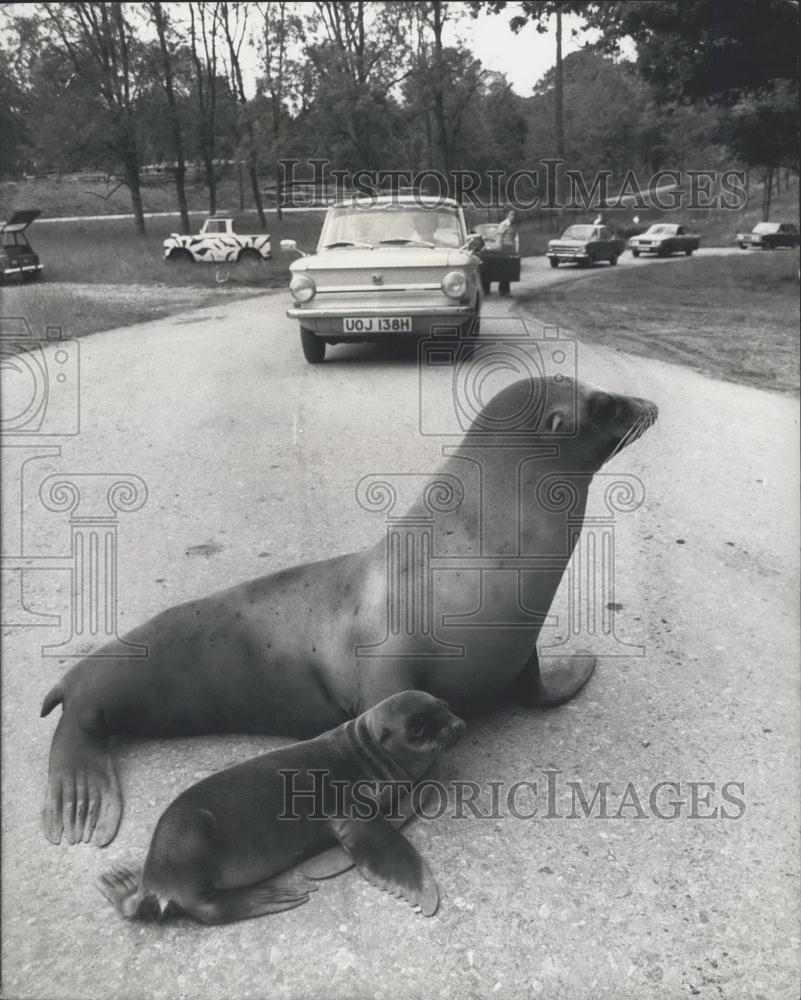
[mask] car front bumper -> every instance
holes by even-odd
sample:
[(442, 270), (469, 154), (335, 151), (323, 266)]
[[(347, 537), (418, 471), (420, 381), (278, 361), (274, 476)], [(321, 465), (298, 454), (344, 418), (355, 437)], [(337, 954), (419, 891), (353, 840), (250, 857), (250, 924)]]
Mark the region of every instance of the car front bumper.
[(449, 328), (463, 325), (479, 315), (478, 302), (448, 306), (414, 305), (395, 305), (391, 307), (371, 305), (354, 305), (333, 309), (329, 306), (315, 306), (295, 305), (286, 310), (288, 317), (298, 320), (301, 326), (319, 335), (344, 340), (368, 339), (353, 333), (344, 333), (344, 318), (370, 319), (407, 317), (411, 319), (412, 330), (401, 333), (387, 332), (369, 334), (370, 339), (404, 336), (427, 336), (440, 327)]
[(556, 248), (546, 250), (546, 257), (553, 258), (560, 260), (569, 260), (576, 261), (586, 259), (589, 257), (587, 250), (577, 249), (566, 249)]
[(24, 265), (10, 264), (3, 267), (1, 272), (3, 277), (10, 276), (31, 274), (41, 272), (44, 266), (40, 264), (28, 264)]

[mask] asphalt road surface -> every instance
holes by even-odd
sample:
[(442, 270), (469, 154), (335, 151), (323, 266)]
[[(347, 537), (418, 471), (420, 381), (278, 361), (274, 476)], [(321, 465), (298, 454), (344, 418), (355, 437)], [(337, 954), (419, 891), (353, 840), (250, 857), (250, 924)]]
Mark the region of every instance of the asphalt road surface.
[[(432, 472), (441, 460), (452, 396), (453, 367), (418, 368), (416, 351), (363, 346), (334, 348), (324, 365), (307, 366), (280, 292), (85, 338), (80, 344), (80, 434), (7, 439), (34, 450), (4, 447), (6, 552), (28, 558), (21, 601), (30, 612), (63, 616), (63, 624), (3, 628), (3, 993), (19, 998), (455, 998), (476, 997), (636, 1000), (679, 997), (797, 1000), (799, 911), (798, 472), (798, 405), (790, 398), (716, 381), (674, 366), (576, 344), (579, 377), (607, 388), (648, 397), (660, 405), (659, 423), (603, 471), (638, 477), (646, 493), (640, 508), (615, 520), (614, 594), (616, 633), (588, 687), (573, 703), (553, 711), (501, 708), (475, 723), (447, 759), (446, 774), (481, 783), (538, 782), (538, 795), (518, 799), (518, 815), (443, 817), (408, 829), (438, 879), (443, 903), (429, 921), (351, 872), (322, 885), (309, 904), (284, 914), (211, 930), (184, 920), (162, 924), (123, 922), (93, 887), (97, 874), (115, 862), (141, 864), (159, 813), (191, 781), (285, 741), (230, 736), (120, 745), (117, 752), (127, 805), (119, 835), (108, 848), (51, 846), (38, 821), (55, 718), (38, 719), (42, 696), (71, 661), (41, 651), (69, 636), (70, 560), (70, 511), (46, 511), (39, 488), (50, 472), (70, 473), (86, 499), (73, 517), (102, 515), (109, 477), (139, 476), (148, 489), (144, 507), (117, 515), (119, 632), (173, 604), (294, 563), (357, 549), (381, 536), (385, 523), (356, 504), (354, 486), (367, 473)], [(590, 798), (597, 784), (608, 782), (610, 818), (565, 818), (571, 811), (571, 780)], [(514, 301), (487, 300), (483, 330), (507, 333), (522, 321)], [(564, 634), (578, 647), (603, 637), (569, 634), (566, 586), (555, 601), (554, 643)], [(64, 396), (46, 431), (70, 430), (72, 400)], [(547, 816), (546, 771), (557, 772), (559, 818)], [(4, 622), (24, 618), (9, 574)], [(659, 819), (647, 800), (658, 782), (679, 783), (658, 792)], [(542, 273), (543, 282), (571, 280), (562, 268)], [(57, 344), (44, 352), (54, 374)], [(488, 394), (500, 385), (497, 373), (484, 384)]]

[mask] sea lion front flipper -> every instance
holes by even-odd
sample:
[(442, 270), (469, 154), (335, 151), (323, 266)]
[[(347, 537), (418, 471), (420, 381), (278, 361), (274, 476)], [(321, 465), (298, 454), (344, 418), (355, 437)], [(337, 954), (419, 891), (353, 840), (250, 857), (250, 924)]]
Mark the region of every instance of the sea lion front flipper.
[(42, 814), (45, 834), (52, 843), (60, 843), (63, 832), (70, 844), (93, 841), (100, 846), (105, 846), (115, 837), (122, 814), (122, 795), (111, 755), (108, 735), (98, 726), (88, 729), (65, 708), (54, 733), (50, 755), (48, 788)]
[(571, 656), (554, 661), (553, 668), (544, 679), (541, 675), (536, 647), (513, 685), (514, 695), (526, 704), (542, 707), (555, 707), (571, 699), (588, 681), (596, 666), (596, 658), (592, 653), (582, 650)]
[(419, 906), (423, 916), (432, 916), (438, 908), (439, 898), (437, 885), (425, 861), (408, 841), (385, 819), (380, 816), (370, 820), (336, 819), (330, 822), (331, 828), (364, 877), (373, 884), (396, 896), (401, 896), (414, 906)]
[[(301, 863), (297, 868), (305, 877), (314, 880), (322, 880), (337, 876), (353, 868), (355, 863), (342, 846), (335, 846)], [(410, 802), (404, 802), (404, 806), (397, 815), (392, 817), (387, 820), (394, 829), (399, 830), (406, 824), (416, 817)], [(430, 787), (424, 793), (422, 800), (424, 809), (433, 798)]]
[(335, 846), (305, 861), (297, 868), (306, 878), (314, 880), (324, 880), (341, 874), (354, 867), (355, 862), (341, 846)]

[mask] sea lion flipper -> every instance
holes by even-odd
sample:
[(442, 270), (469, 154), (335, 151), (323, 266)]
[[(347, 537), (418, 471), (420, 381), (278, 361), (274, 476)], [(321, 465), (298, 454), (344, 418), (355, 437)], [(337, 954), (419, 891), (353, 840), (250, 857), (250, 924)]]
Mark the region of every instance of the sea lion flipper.
[(220, 890), (208, 895), (194, 903), (181, 902), (181, 909), (206, 924), (224, 924), (292, 909), (307, 902), (310, 897), (308, 893), (316, 888), (304, 880), (305, 886), (296, 881), (288, 881), (279, 877), (249, 886), (234, 889)]
[(543, 707), (556, 707), (571, 699), (588, 681), (596, 666), (596, 657), (588, 651), (582, 650), (571, 656), (555, 660), (545, 679), (541, 675), (538, 655), (535, 649), (515, 682), (515, 693), (527, 704)]
[(51, 748), (49, 781), (42, 816), (46, 836), (52, 843), (59, 843), (64, 833), (70, 844), (93, 841), (100, 846), (105, 846), (115, 837), (122, 815), (122, 796), (112, 759), (107, 735), (90, 733), (74, 721), (70, 714), (65, 711), (58, 723)]
[(419, 906), (423, 916), (431, 916), (436, 912), (439, 902), (438, 887), (425, 861), (408, 841), (385, 819), (380, 816), (370, 820), (339, 819), (331, 821), (331, 828), (366, 879), (378, 887), (396, 896), (401, 896), (414, 906)]
[(335, 846), (307, 860), (300, 865), (299, 869), (305, 877), (314, 880), (324, 880), (339, 875), (353, 868), (355, 863), (342, 846)]

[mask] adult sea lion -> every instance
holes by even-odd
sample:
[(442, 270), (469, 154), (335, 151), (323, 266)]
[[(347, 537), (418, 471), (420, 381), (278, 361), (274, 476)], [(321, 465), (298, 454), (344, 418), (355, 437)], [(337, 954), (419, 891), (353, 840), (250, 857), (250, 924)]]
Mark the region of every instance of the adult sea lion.
[(369, 882), (406, 899), (426, 917), (435, 914), (439, 898), (436, 883), (425, 861), (384, 815), (395, 810), (391, 786), (411, 794), (415, 782), (425, 774), (441, 752), (454, 743), (466, 727), (441, 700), (419, 691), (406, 691), (386, 699), (358, 717), (314, 739), (296, 743), (217, 772), (187, 789), (174, 800), (159, 819), (141, 875), (123, 867), (103, 874), (99, 888), (124, 917), (149, 916), (175, 909), (207, 924), (220, 924), (290, 909), (308, 901), (311, 884), (302, 874), (289, 880), (275, 877), (301, 862), (341, 843), (346, 862), (324, 872), (326, 876), (356, 865)]
[[(561, 661), (547, 683), (540, 677), (535, 641), (577, 539), (592, 475), (614, 454), (641, 435), (656, 420), (657, 406), (645, 400), (606, 393), (563, 376), (515, 381), (486, 404), (437, 476), (458, 481), (483, 461), (480, 503), (465, 503), (449, 516), (448, 550), (456, 559), (437, 587), (431, 618), (458, 656), (421, 656), (412, 635), (397, 622), (391, 655), (369, 656), (386, 625), (389, 608), (398, 591), (414, 592), (420, 568), (404, 548), (392, 573), (388, 572), (388, 546), (383, 539), (367, 550), (291, 568), (167, 610), (131, 633), (129, 640), (150, 647), (147, 659), (93, 656), (72, 667), (44, 698), (42, 716), (61, 703), (64, 709), (53, 737), (43, 820), (50, 841), (108, 843), (118, 830), (123, 801), (109, 747), (111, 734), (163, 737), (225, 732), (313, 736), (339, 725), (400, 690), (420, 689), (445, 700), (461, 713), (489, 705), (514, 685), (515, 695), (527, 704), (553, 706), (571, 698), (590, 677), (596, 661), (588, 654)], [(524, 574), (525, 588), (510, 590), (502, 559), (519, 552), (542, 560), (543, 569)], [(574, 493), (569, 522), (563, 505), (540, 502), (541, 488), (564, 477)], [(498, 571), (476, 572), (458, 560), (467, 555), (497, 558)], [(425, 492), (408, 513), (430, 517)], [(489, 622), (469, 613), (478, 605), (493, 612)], [(512, 621), (524, 609), (526, 628)], [(497, 430), (499, 447), (491, 448)]]

